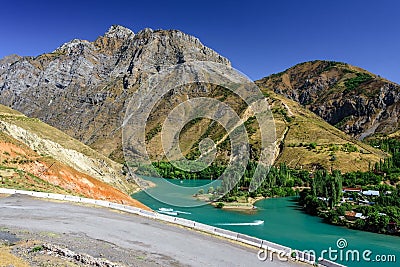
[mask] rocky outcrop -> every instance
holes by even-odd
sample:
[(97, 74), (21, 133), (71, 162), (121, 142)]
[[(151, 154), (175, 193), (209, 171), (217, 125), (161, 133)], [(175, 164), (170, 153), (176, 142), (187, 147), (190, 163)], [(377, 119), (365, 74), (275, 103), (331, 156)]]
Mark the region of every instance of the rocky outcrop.
[(352, 135), (361, 139), (377, 133), (389, 134), (398, 131), (399, 127), (398, 121), (400, 105), (400, 86), (359, 68), (344, 63), (327, 61), (313, 61), (297, 65), (281, 73), (272, 75), (255, 82), (259, 85), (270, 89), (300, 103), (331, 124)]
[(55, 254), (64, 258), (70, 261), (77, 262), (80, 264), (83, 264), (87, 266), (110, 267), (124, 267), (124, 265), (118, 264), (111, 262), (108, 260), (104, 259), (96, 258), (90, 255), (82, 253), (78, 253), (70, 250), (66, 248), (60, 247), (60, 246), (48, 243), (43, 243), (42, 248), (48, 253), (50, 252), (51, 254), (55, 253)]
[(229, 61), (212, 50), (206, 47), (196, 38), (176, 30), (159, 30), (145, 29), (135, 34), (131, 30), (114, 24), (104, 35), (99, 37), (93, 42), (76, 39), (62, 45), (53, 52), (35, 57), (28, 57), (10, 56), (0, 60), (0, 103), (20, 111), (29, 116), (38, 118), (47, 123), (90, 145), (107, 156), (113, 156), (120, 159), (121, 141), (120, 127), (124, 116), (125, 105), (139, 85), (151, 74), (161, 71), (165, 68), (188, 61), (202, 60), (218, 62), (229, 66)]

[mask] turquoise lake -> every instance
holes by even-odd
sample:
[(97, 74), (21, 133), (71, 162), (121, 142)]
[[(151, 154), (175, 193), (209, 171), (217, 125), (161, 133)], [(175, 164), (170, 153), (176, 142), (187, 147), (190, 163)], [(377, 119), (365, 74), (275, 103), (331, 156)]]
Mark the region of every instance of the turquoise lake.
[[(338, 250), (331, 255), (340, 257), (340, 251), (344, 252), (343, 261), (335, 260), (347, 266), (400, 266), (397, 262), (375, 262), (375, 255), (382, 258), (393, 254), (400, 263), (400, 237), (382, 235), (366, 232), (353, 230), (323, 223), (320, 218), (307, 215), (299, 209), (295, 197), (287, 198), (278, 198), (261, 200), (256, 203), (257, 209), (253, 211), (245, 212), (222, 210), (215, 208), (210, 205), (205, 205), (194, 207), (178, 207), (161, 202), (149, 195), (160, 196), (164, 200), (178, 198), (189, 206), (202, 205), (200, 201), (196, 200), (185, 190), (171, 190), (171, 186), (158, 182), (163, 179), (147, 177), (145, 178), (159, 185), (146, 191), (137, 192), (133, 197), (153, 209), (168, 208), (189, 213), (191, 214), (179, 214), (180, 217), (254, 236), (300, 250), (314, 250), (317, 256), (324, 250)], [(181, 187), (194, 187), (192, 192), (197, 192), (200, 185), (207, 189), (210, 181), (200, 180), (167, 180)], [(345, 255), (348, 250), (358, 250), (360, 254), (360, 261), (352, 260), (351, 256), (347, 261)], [(339, 238), (344, 238), (347, 242), (347, 247), (339, 250), (336, 244)], [(365, 250), (369, 250), (373, 253), (368, 257), (372, 260), (368, 262), (362, 259), (362, 254)], [(264, 220), (264, 225), (245, 225), (257, 220)], [(241, 225), (232, 225), (240, 222)]]

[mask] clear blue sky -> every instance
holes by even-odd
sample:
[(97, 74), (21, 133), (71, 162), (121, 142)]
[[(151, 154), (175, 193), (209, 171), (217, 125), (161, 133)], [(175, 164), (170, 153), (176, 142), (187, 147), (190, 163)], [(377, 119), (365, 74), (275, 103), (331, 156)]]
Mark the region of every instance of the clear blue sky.
[(14, 0), (1, 2), (0, 29), (0, 58), (12, 53), (35, 56), (45, 52), (50, 52), (63, 43), (75, 38), (93, 40), (104, 33), (112, 24), (120, 24), (129, 28), (136, 32), (146, 27), (157, 29), (178, 29), (198, 37), (205, 44), (231, 60), (235, 67), (254, 80), (283, 70), (297, 63), (317, 59), (341, 61), (356, 65), (394, 81), (400, 84), (400, 1), (394, 0), (365, 1), (357, 0), (344, 0), (326, 1), (322, 0), (252, 1), (221, 1), (215, 0), (189, 1), (157, 0), (125, 1), (120, 0), (112, 1), (24, 1)]

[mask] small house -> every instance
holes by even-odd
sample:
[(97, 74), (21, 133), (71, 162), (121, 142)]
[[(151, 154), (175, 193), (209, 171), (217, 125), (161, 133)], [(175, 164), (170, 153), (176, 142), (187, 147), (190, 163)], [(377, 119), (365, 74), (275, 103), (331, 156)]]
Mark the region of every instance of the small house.
[(366, 217), (361, 213), (357, 213), (354, 211), (346, 211), (345, 214), (345, 218), (350, 221), (354, 221), (358, 219), (365, 219)]
[(343, 193), (348, 192), (362, 192), (362, 188), (356, 188), (344, 187), (342, 190)]
[(380, 192), (375, 190), (369, 190), (361, 192), (364, 194), (362, 195), (369, 196), (379, 196), (380, 194)]

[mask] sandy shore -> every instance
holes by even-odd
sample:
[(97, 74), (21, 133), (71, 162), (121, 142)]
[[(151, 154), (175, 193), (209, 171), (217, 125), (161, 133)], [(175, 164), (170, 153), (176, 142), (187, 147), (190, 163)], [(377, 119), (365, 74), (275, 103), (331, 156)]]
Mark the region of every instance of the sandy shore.
[[(248, 197), (247, 202), (236, 202), (238, 201), (232, 202), (220, 202), (224, 204), (225, 205), (221, 208), (223, 209), (230, 210), (242, 210), (246, 211), (251, 210), (256, 210), (256, 206), (254, 204), (258, 201), (267, 198), (262, 197), (258, 197), (254, 198)], [(212, 204), (213, 206), (217, 206), (219, 202), (213, 202)]]
[(242, 202), (236, 201), (232, 202), (216, 201), (210, 201), (211, 194), (203, 194), (201, 195), (195, 195), (194, 197), (200, 200), (207, 202), (209, 202), (212, 206), (217, 207), (218, 203), (222, 203), (223, 205), (222, 209), (229, 210), (241, 210), (245, 211), (254, 210), (257, 208), (254, 204), (258, 201), (266, 198), (262, 197), (258, 197), (254, 198), (248, 197), (246, 202)]

